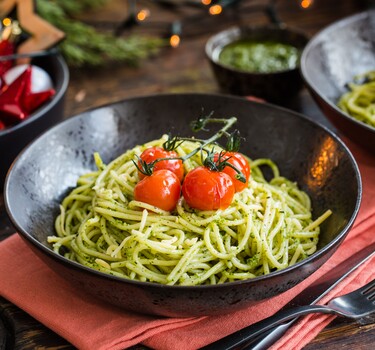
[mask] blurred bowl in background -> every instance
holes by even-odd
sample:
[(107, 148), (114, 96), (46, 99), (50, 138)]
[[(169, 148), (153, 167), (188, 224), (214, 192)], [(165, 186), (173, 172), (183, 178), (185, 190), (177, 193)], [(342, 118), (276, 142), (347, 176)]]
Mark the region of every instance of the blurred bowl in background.
[(64, 99), (69, 80), (69, 70), (62, 56), (58, 55), (51, 55), (33, 60), (32, 64), (43, 68), (49, 75), (53, 82), (53, 87), (56, 93), (51, 100), (39, 108), (26, 119), (18, 124), (0, 131), (0, 192), (2, 192), (2, 188), (8, 168), (21, 150), (31, 141), (44, 131), (64, 118)]
[(304, 49), (301, 59), (301, 73), (311, 94), (325, 115), (334, 125), (340, 131), (349, 138), (375, 154), (375, 128), (351, 117), (336, 106), (341, 96), (348, 91), (347, 84), (353, 81), (353, 77), (371, 70), (375, 70), (375, 10), (370, 10), (340, 20), (330, 25), (315, 35)]
[[(299, 70), (299, 56), (294, 67), (267, 72), (252, 71), (236, 68), (222, 63), (220, 59), (220, 55), (223, 49), (229, 45), (240, 42), (269, 43), (277, 43), (287, 45), (297, 49), (300, 54), (308, 41), (308, 37), (300, 31), (288, 27), (284, 25), (269, 25), (256, 27), (246, 26), (234, 27), (220, 32), (211, 37), (207, 42), (205, 47), (206, 55), (211, 65), (215, 77), (222, 91), (231, 94), (244, 96), (250, 95), (262, 98), (269, 102), (280, 104), (285, 104), (298, 94), (303, 86), (303, 82)], [(264, 56), (264, 61), (268, 58)]]

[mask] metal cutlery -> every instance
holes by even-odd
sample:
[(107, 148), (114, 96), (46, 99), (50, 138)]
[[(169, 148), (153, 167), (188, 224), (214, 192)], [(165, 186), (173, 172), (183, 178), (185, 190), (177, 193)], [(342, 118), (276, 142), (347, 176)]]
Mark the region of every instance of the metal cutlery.
[[(366, 261), (375, 256), (375, 242), (357, 252), (334, 268), (324, 274), (284, 306), (276, 315), (296, 307), (315, 304), (339, 283)], [(294, 317), (277, 326), (267, 328), (268, 330), (262, 329), (262, 332), (257, 332), (257, 336), (253, 335), (261, 321), (240, 330), (202, 348), (206, 350), (212, 349), (219, 350), (237, 349), (246, 346), (246, 349), (261, 350), (266, 349), (280, 338), (299, 317)]]

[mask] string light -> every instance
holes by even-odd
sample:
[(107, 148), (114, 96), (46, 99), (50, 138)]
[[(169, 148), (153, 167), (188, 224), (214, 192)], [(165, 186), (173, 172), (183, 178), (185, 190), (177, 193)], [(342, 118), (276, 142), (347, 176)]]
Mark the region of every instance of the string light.
[(174, 48), (178, 47), (180, 43), (180, 36), (176, 34), (175, 34), (170, 37), (170, 46)]
[(313, 1), (314, 0), (301, 0), (300, 5), (302, 8), (306, 9), (310, 7), (312, 5)]
[(147, 9), (143, 9), (137, 13), (137, 17), (136, 15), (138, 21), (143, 21), (150, 16), (150, 11)]
[(222, 6), (220, 5), (214, 5), (210, 7), (209, 10), (210, 15), (219, 15), (222, 11)]
[(10, 26), (12, 22), (10, 18), (4, 18), (2, 21), (3, 25), (7, 27), (8, 26)]
[[(129, 6), (131, 9), (131, 13), (128, 17), (116, 31), (116, 35), (120, 35), (121, 31), (141, 23), (151, 16), (151, 13), (149, 9), (142, 9), (137, 13), (136, 6), (137, 0), (129, 0)], [(204, 0), (199, 0), (201, 8), (207, 7), (208, 11), (207, 11), (210, 16), (216, 16), (221, 14), (228, 8), (236, 6), (242, 0), (226, 0), (222, 1)], [(182, 19), (171, 23), (170, 31), (168, 31), (167, 38), (169, 37), (169, 43), (171, 47), (176, 48), (181, 44), (182, 24)], [(313, 5), (314, 0), (298, 0), (299, 6), (304, 9), (306, 9)], [(274, 5), (275, 0), (268, 0), (269, 4), (265, 8), (267, 12), (274, 12)], [(182, 6), (192, 6), (197, 7), (197, 0), (186, 0)], [(10, 25), (11, 20), (5, 17), (2, 21), (4, 26)], [(157, 0), (157, 2), (169, 3), (169, 0)], [(171, 4), (172, 0), (170, 0)]]

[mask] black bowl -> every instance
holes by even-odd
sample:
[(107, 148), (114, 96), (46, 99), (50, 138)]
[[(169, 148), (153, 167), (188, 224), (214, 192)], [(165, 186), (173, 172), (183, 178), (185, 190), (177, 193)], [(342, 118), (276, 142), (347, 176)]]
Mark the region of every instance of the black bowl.
[(304, 50), (301, 59), (301, 72), (309, 91), (325, 115), (337, 129), (349, 138), (371, 152), (375, 153), (375, 128), (368, 125), (351, 117), (337, 107), (338, 100), (347, 90), (346, 84), (352, 81), (354, 76), (370, 70), (375, 70), (375, 9), (345, 18), (330, 25), (314, 36)]
[(18, 124), (0, 131), (0, 192), (1, 192), (7, 171), (13, 161), (21, 150), (30, 142), (47, 129), (63, 119), (64, 115), (64, 100), (69, 80), (69, 71), (64, 59), (59, 55), (53, 55), (33, 60), (32, 64), (39, 66), (45, 70), (50, 76), (53, 82), (56, 93), (52, 99), (36, 111), (25, 120)]
[[(4, 192), (7, 211), (14, 225), (21, 236), (39, 257), (53, 270), (76, 286), (106, 301), (127, 309), (145, 313), (172, 316), (190, 316), (228, 313), (284, 292), (309, 276), (327, 260), (339, 246), (351, 227), (359, 209), (361, 194), (361, 181), (356, 162), (346, 147), (333, 133), (302, 116), (288, 110), (248, 101), (242, 98), (218, 95), (194, 94), (171, 94), (134, 98), (92, 110), (65, 121), (46, 132), (24, 150), (13, 164), (7, 177)], [(330, 208), (334, 214), (323, 224), (318, 251), (303, 261), (283, 270), (249, 280), (211, 286), (206, 285), (190, 287), (161, 285), (155, 283), (131, 281), (98, 272), (66, 259), (52, 251), (46, 237), (54, 233), (54, 221), (59, 212), (59, 203), (71, 188), (75, 186), (78, 176), (95, 168), (92, 153), (99, 150), (104, 162), (108, 162), (134, 146), (159, 137), (166, 132), (190, 136), (189, 122), (201, 114), (202, 107), (207, 111), (215, 111), (215, 117), (237, 116), (241, 133), (247, 139), (241, 150), (253, 158), (264, 157), (272, 158), (279, 166), (282, 174), (299, 183), (311, 196), (314, 216), (318, 216)]]
[(257, 41), (272, 41), (291, 45), (302, 51), (308, 41), (307, 36), (299, 30), (288, 27), (284, 25), (270, 25), (266, 26), (246, 26), (234, 27), (220, 32), (211, 37), (207, 42), (205, 48), (206, 54), (218, 83), (223, 92), (241, 96), (252, 95), (266, 100), (266, 101), (283, 105), (287, 104), (292, 98), (296, 96), (303, 86), (302, 80), (299, 70), (299, 66), (293, 69), (270, 73), (258, 73), (245, 71), (229, 67), (219, 62), (219, 55), (224, 46), (242, 39)]

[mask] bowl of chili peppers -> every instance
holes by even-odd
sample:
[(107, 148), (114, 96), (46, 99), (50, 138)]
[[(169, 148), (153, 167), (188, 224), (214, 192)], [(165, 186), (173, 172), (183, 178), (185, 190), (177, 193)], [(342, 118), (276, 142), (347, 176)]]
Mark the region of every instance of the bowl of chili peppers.
[[(62, 119), (64, 115), (64, 100), (69, 80), (69, 71), (66, 63), (63, 57), (58, 54), (36, 58), (32, 60), (30, 65), (23, 67), (14, 66), (5, 72), (2, 76), (0, 99), (0, 184), (2, 185), (9, 167), (20, 151), (30, 142), (47, 129)], [(34, 71), (49, 80), (48, 90), (33, 92), (32, 87)], [(38, 85), (41, 80), (37, 79), (35, 84)]]

